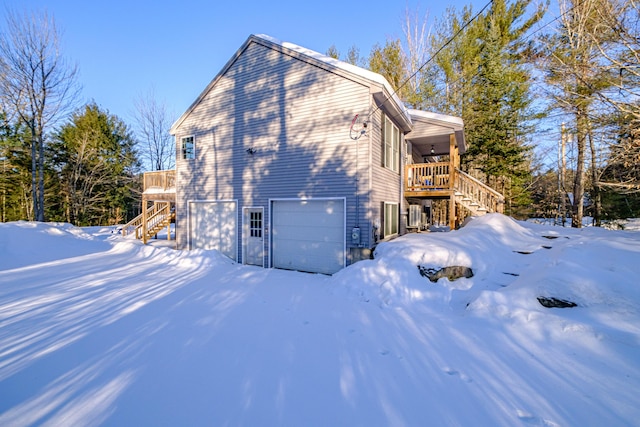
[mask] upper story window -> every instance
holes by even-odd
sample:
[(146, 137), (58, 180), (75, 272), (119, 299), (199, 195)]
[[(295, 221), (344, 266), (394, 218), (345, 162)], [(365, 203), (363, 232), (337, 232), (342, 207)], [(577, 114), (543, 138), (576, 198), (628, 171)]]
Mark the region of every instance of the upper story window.
[(189, 136), (181, 138), (181, 148), (182, 158), (187, 160), (195, 158), (195, 142), (193, 136)]
[(384, 160), (384, 167), (394, 171), (395, 172), (399, 172), (400, 149), (400, 132), (397, 126), (385, 115), (384, 118), (383, 132)]

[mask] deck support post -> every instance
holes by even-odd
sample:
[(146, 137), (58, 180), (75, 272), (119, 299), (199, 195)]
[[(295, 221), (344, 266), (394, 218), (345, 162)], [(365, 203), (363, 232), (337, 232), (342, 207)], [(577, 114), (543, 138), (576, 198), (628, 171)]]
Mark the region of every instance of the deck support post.
[(455, 198), (456, 162), (457, 152), (455, 133), (451, 133), (449, 139), (450, 144), (449, 151), (449, 189), (450, 193), (449, 198), (449, 226), (450, 230), (454, 230), (456, 226)]
[(147, 245), (147, 201), (144, 195), (143, 194), (142, 201), (142, 208), (143, 212), (142, 223), (142, 236), (143, 244)]

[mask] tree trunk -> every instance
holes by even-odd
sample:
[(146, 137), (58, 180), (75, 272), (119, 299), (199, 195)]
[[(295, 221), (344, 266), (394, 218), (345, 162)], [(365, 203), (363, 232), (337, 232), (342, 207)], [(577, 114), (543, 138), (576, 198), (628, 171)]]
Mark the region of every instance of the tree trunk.
[(37, 221), (45, 222), (44, 205), (44, 139), (42, 133), (38, 139), (39, 152), (38, 165), (39, 169), (38, 198), (39, 211), (38, 212)]
[(39, 211), (38, 207), (37, 186), (37, 153), (36, 144), (35, 125), (33, 125), (31, 129), (31, 138), (32, 174), (32, 189), (31, 187), (33, 209), (32, 209), (34, 217), (37, 221)]
[(598, 176), (596, 150), (591, 129), (589, 129), (588, 138), (590, 147), (591, 155), (591, 175), (593, 190), (594, 216), (594, 225), (600, 227), (601, 225), (601, 207), (602, 203), (601, 198), (601, 189), (599, 180)]
[(581, 229), (584, 211), (584, 181), (585, 175), (584, 171), (586, 144), (586, 136), (587, 132), (586, 121), (587, 121), (585, 112), (579, 111), (576, 122), (577, 126), (577, 156), (576, 173), (574, 178), (573, 193), (572, 216), (572, 227)]

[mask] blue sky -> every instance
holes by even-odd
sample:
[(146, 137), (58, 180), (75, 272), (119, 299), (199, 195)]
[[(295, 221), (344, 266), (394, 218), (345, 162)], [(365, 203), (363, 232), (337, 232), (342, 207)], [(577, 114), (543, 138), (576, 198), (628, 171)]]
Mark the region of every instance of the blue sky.
[(390, 1), (347, 2), (336, 0), (313, 1), (213, 1), (185, 0), (181, 1), (119, 0), (100, 1), (82, 0), (6, 0), (0, 12), (3, 19), (7, 7), (19, 10), (44, 10), (53, 15), (62, 33), (62, 53), (79, 67), (83, 102), (92, 101), (131, 124), (135, 99), (153, 89), (158, 99), (164, 102), (175, 117), (181, 115), (241, 45), (250, 34), (264, 34), (324, 53), (333, 44), (344, 56), (352, 45), (359, 47), (362, 56), (367, 56), (376, 43), (383, 44), (388, 37), (402, 37), (402, 24), (406, 9), (429, 15), (429, 23), (440, 17), (449, 5), (459, 8), (471, 3), (477, 11), (487, 2), (477, 0), (440, 2)]

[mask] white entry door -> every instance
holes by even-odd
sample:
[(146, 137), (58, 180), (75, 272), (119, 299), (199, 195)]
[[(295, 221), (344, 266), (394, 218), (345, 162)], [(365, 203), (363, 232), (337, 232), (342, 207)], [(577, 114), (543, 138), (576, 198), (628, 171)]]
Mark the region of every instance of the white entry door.
[(244, 242), (244, 252), (243, 263), (251, 265), (264, 266), (264, 234), (263, 207), (252, 207), (250, 208), (244, 208), (244, 225), (243, 230)]

